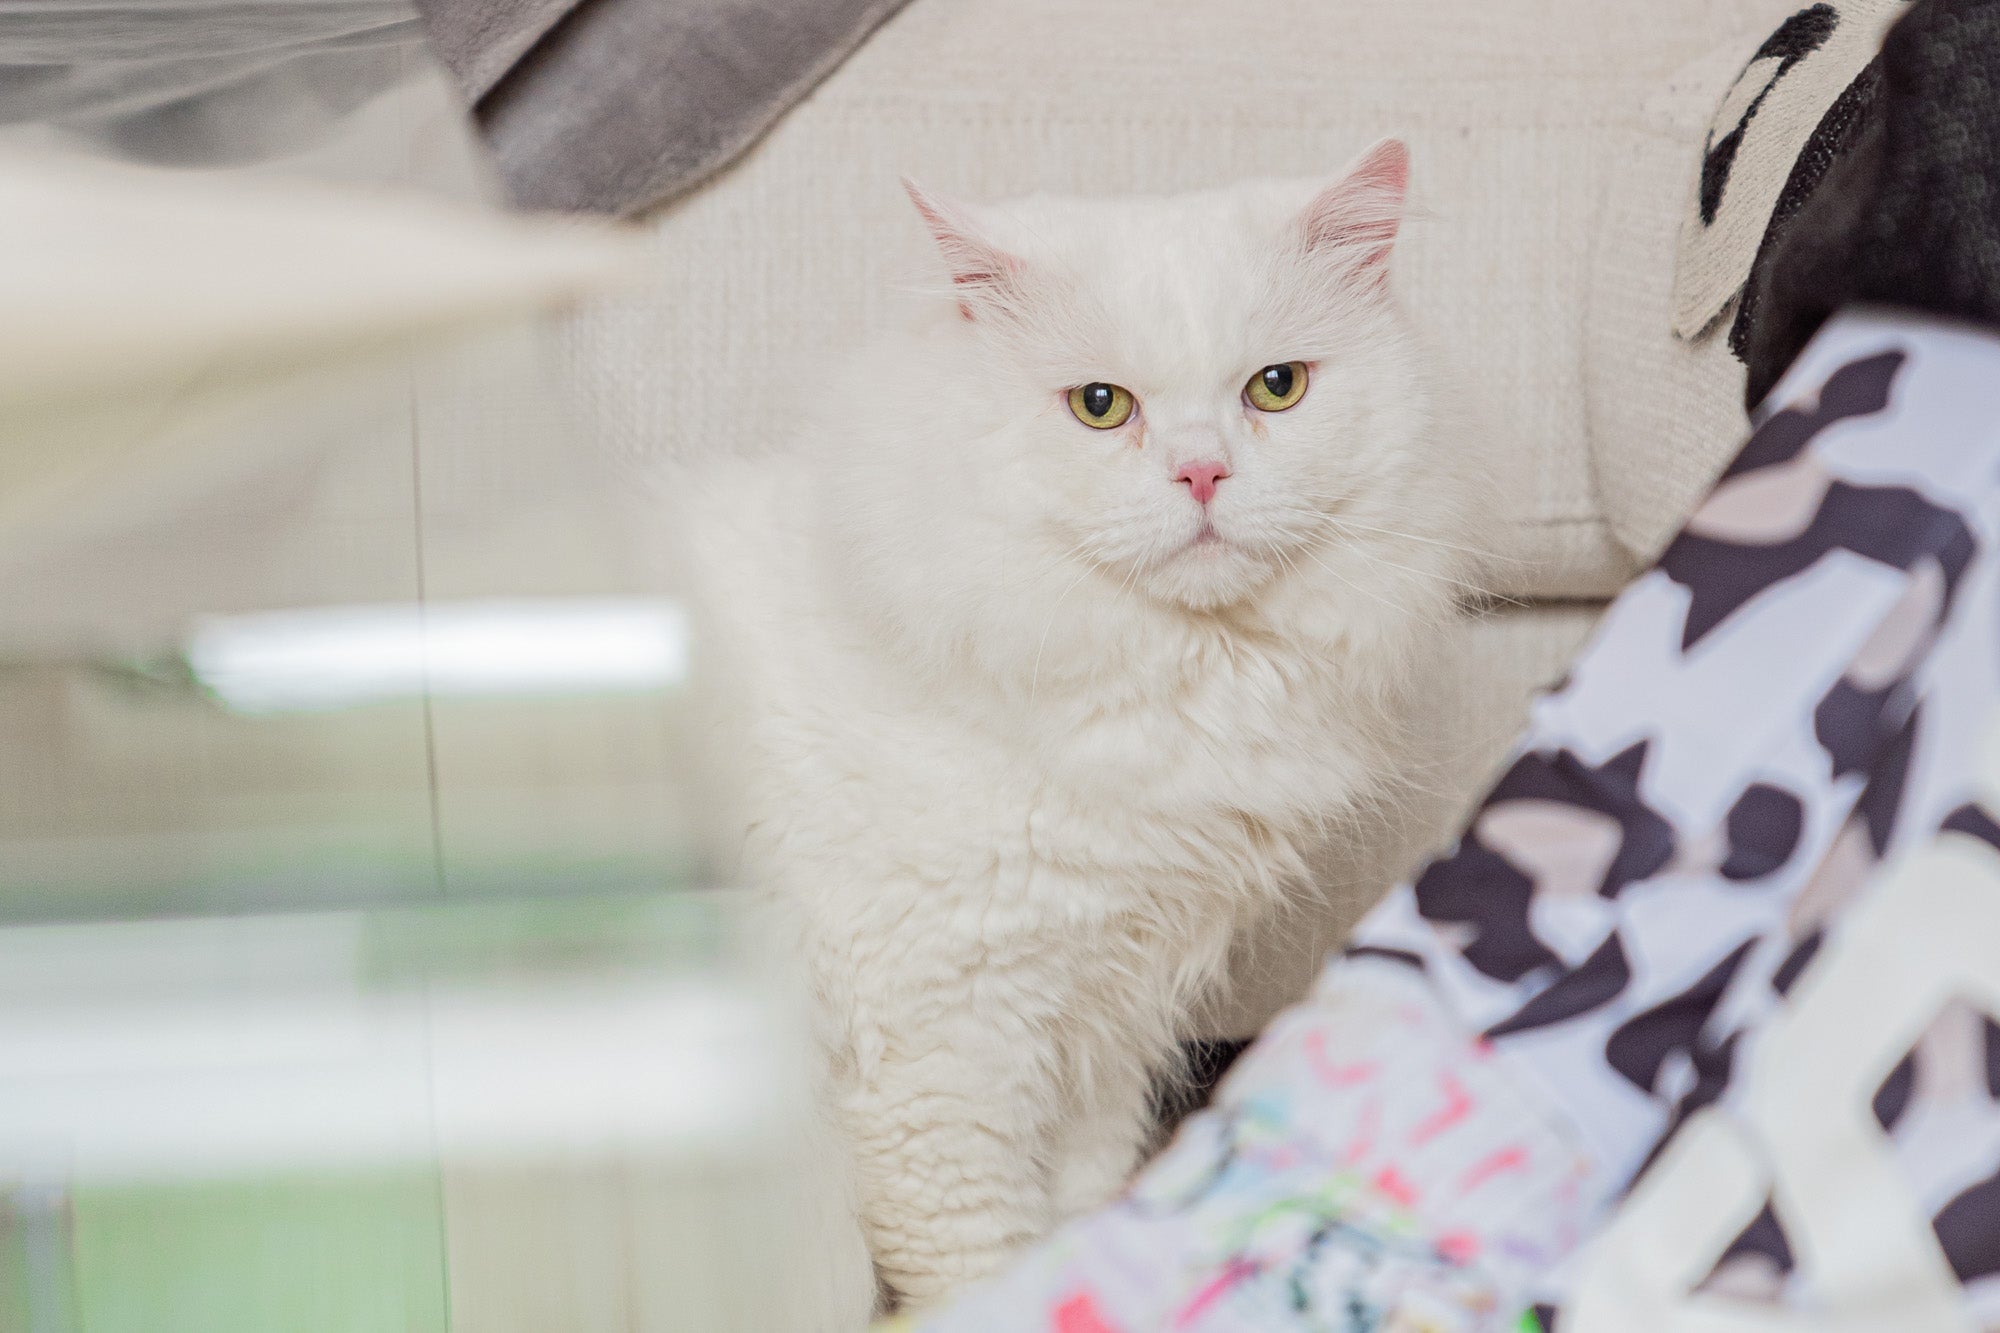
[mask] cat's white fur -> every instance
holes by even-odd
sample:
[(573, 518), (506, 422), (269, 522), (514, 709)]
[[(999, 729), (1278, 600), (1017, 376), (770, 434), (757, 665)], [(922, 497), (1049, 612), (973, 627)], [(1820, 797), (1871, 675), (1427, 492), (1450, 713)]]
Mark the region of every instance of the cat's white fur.
[[(1386, 279), (1408, 171), (1401, 143), (1385, 140), (1331, 187), (1269, 181), (1168, 198), (1026, 201), (973, 209), (914, 194), (955, 282), (920, 301), (911, 324), (863, 350), (793, 448), (720, 474), (703, 491), (695, 550), (730, 659), (728, 685), (749, 711), (747, 778), (756, 870), (783, 909), (825, 1023), (834, 1118), (851, 1153), (864, 1230), (881, 1278), (908, 1302), (928, 1302), (1117, 1189), (1147, 1133), (1147, 1093), (1240, 930), (1302, 889), (1313, 855), (1386, 807), (1417, 765), (1407, 723), (1463, 575), (1468, 508), (1463, 461), (1435, 427), (1432, 386)], [(1131, 389), (1139, 408), (1126, 427), (1098, 432), (1074, 419), (1064, 391), (1097, 380)], [(1309, 362), (1309, 390), (1289, 411), (1257, 412), (1243, 390), (1261, 366)], [(1222, 541), (1199, 541), (1205, 510), (1175, 473), (1192, 458), (1220, 458), (1230, 467), (1208, 508)]]

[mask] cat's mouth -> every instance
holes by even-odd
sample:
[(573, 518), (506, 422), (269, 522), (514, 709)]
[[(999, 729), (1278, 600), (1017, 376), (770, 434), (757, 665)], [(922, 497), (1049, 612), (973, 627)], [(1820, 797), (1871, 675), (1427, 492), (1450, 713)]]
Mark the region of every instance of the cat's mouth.
[(1220, 530), (1211, 522), (1204, 520), (1198, 529), (1175, 546), (1157, 569), (1154, 594), (1192, 609), (1211, 610), (1249, 596), (1264, 583), (1272, 570), (1267, 559), (1236, 537)]

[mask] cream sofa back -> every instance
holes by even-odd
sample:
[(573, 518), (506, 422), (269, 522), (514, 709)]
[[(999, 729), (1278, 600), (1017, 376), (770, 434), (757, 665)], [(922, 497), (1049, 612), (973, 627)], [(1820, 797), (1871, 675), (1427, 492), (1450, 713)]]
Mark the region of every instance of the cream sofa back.
[[(584, 319), (571, 333), (569, 363), (587, 411), (641, 480), (657, 479), (660, 459), (678, 451), (761, 447), (788, 430), (790, 396), (803, 370), (889, 316), (893, 290), (921, 255), (921, 236), (896, 180), (907, 172), (942, 192), (991, 197), (1038, 191), (1168, 191), (1253, 175), (1333, 173), (1374, 137), (1401, 132), (1413, 146), (1419, 221), (1400, 248), (1398, 280), (1461, 389), (1473, 423), (1502, 451), (1503, 591), (1522, 597), (1585, 598), (1609, 594), (1637, 568), (1636, 552), (1688, 497), (1685, 477), (1647, 509), (1647, 486), (1614, 488), (1630, 512), (1614, 532), (1593, 467), (1593, 429), (1626, 430), (1631, 414), (1616, 411), (1624, 386), (1649, 391), (1686, 356), (1664, 319), (1636, 324), (1606, 317), (1592, 287), (1667, 286), (1680, 211), (1691, 197), (1709, 110), (1705, 83), (1676, 117), (1645, 116), (1680, 68), (1707, 58), (1716, 96), (1791, 4), (1778, 0), (1425, 0), (1421, 3), (1220, 4), (1209, 0), (915, 0), (730, 172), (654, 220), (654, 284), (644, 294)], [(1740, 421), (1740, 370), (1713, 357), (1672, 383), (1701, 406), (1697, 424), (1731, 438)], [(1702, 477), (1723, 456), (1669, 439), (1657, 447)], [(1615, 356), (1592, 358), (1598, 330), (1617, 333)]]

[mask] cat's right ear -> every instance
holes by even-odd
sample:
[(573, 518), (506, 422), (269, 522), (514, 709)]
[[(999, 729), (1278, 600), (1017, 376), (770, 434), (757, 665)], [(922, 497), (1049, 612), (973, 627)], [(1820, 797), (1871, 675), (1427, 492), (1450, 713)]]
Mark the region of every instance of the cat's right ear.
[(1409, 178), (1409, 152), (1402, 140), (1392, 137), (1381, 140), (1362, 153), (1339, 180), (1318, 193), (1297, 222), (1305, 249), (1310, 253), (1325, 253), (1344, 261), (1364, 280), (1380, 282), (1404, 216)]
[(969, 209), (930, 193), (906, 176), (901, 182), (937, 245), (957, 293), (960, 312), (967, 320), (977, 319), (982, 308), (991, 305), (1009, 285), (1021, 262), (987, 238)]

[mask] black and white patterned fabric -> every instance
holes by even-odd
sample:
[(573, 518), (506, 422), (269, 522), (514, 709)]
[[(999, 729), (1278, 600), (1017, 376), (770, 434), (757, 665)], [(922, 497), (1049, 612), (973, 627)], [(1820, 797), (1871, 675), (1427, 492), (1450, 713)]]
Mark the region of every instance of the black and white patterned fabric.
[[(1596, 1185), (1612, 1199), (1694, 1113), (1730, 1101), (1734, 1073), (1880, 863), (1951, 828), (1981, 838), (2000, 833), (1974, 792), (2000, 671), (2000, 341), (1944, 328), (1848, 321), (1817, 345), (1780, 387), (1773, 410), (1656, 568), (1622, 596), (1563, 688), (1538, 704), (1527, 748), (1487, 800), (1458, 847), (1363, 925), (1359, 949), (1403, 955), (1443, 990), (1449, 1005), (1559, 1101), (1597, 1164)], [(1765, 1207), (1732, 1244), (1708, 1281), (1742, 1292), (1750, 1269), (1774, 1298), (1793, 1272), (1781, 1208)], [(1970, 1218), (1978, 1202), (1950, 1194), (1955, 1220), (1938, 1231), (1974, 1248), (2000, 1246), (2000, 1207)], [(1876, 1100), (1890, 1130), (1906, 1075), (1892, 1076)], [(1973, 1189), (2000, 1164), (1998, 1139), (1965, 1181)], [(1946, 1253), (1956, 1273), (1986, 1267), (1969, 1253)], [(1939, 1018), (1962, 1037), (1968, 1017)]]
[[(1125, 1200), (1068, 1228), (1011, 1273), (919, 1326), (939, 1330), (1316, 1330), (1553, 1328), (1562, 1330), (1989, 1327), (2000, 1306), (2000, 829), (1982, 789), (2000, 688), (2000, 339), (1939, 324), (1853, 314), (1830, 324), (1779, 387), (1750, 441), (1658, 565), (1619, 597), (1564, 684), (1538, 703), (1518, 755), (1452, 849), (1374, 911), (1308, 1003), (1281, 1016)], [(1964, 987), (1929, 994), (1924, 957), (1967, 957)], [(1972, 871), (1928, 868), (1941, 842), (1980, 849)], [(1990, 907), (1994, 940), (1965, 939)]]

